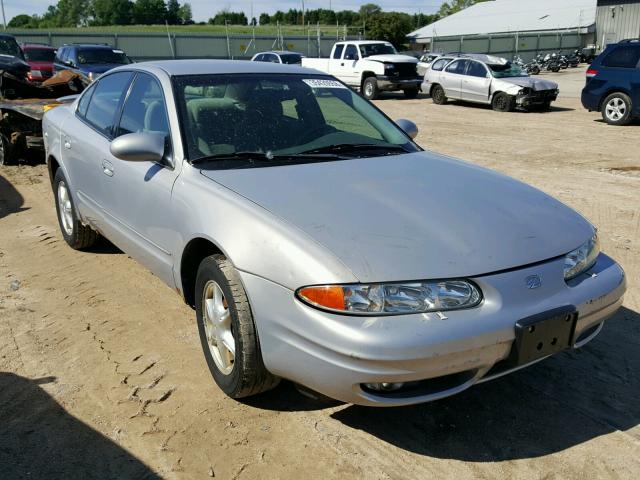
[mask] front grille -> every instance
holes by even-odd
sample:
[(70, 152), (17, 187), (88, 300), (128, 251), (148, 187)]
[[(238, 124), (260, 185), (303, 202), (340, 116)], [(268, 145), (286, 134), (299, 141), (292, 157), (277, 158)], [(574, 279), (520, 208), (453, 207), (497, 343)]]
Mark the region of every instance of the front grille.
[(541, 99), (541, 100), (554, 98), (556, 94), (556, 90), (541, 90), (539, 91), (531, 91), (530, 97), (536, 99)]
[(417, 65), (413, 63), (394, 63), (395, 71), (395, 76), (402, 78), (413, 78), (417, 77)]

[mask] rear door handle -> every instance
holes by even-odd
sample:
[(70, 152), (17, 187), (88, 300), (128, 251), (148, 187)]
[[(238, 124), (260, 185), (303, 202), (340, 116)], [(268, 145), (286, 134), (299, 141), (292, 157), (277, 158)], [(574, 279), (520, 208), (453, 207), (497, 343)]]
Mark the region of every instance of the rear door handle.
[(102, 160), (102, 165), (103, 173), (108, 176), (111, 177), (114, 175), (114, 171), (113, 164), (106, 160)]

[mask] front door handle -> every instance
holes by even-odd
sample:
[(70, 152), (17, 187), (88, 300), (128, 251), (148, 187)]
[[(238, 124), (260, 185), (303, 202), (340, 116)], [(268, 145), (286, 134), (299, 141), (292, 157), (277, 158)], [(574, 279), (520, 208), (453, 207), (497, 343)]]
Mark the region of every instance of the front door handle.
[(103, 173), (108, 176), (111, 177), (114, 175), (114, 171), (113, 164), (106, 160), (102, 160), (102, 165)]
[(67, 149), (71, 149), (72, 146), (70, 141), (67, 137), (64, 142), (64, 147)]
[(340, 65), (344, 67), (345, 64), (344, 63), (340, 63), (342, 64)]

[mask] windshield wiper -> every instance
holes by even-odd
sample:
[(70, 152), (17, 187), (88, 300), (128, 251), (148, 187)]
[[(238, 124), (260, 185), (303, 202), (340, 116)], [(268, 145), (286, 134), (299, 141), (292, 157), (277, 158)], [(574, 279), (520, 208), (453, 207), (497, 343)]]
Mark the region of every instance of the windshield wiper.
[(396, 153), (411, 153), (411, 151), (400, 145), (388, 144), (337, 144), (316, 148), (301, 153), (308, 154), (333, 153), (345, 154), (372, 151), (385, 151), (391, 154)]
[(253, 163), (277, 163), (285, 161), (293, 162), (303, 160), (334, 160), (342, 158), (339, 155), (330, 153), (316, 153), (306, 152), (295, 154), (273, 154), (270, 152), (259, 152), (242, 151), (230, 153), (209, 155), (189, 161), (192, 165), (196, 165), (210, 162), (236, 160), (247, 160)]

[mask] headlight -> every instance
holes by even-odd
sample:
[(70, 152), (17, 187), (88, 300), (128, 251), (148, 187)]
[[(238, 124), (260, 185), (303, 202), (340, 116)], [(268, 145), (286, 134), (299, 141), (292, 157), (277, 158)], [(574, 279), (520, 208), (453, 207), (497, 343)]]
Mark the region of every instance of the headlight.
[(386, 64), (384, 65), (385, 71), (388, 71), (396, 69), (394, 68), (396, 67), (392, 64)]
[(96, 78), (94, 78), (94, 74), (93, 72), (89, 72), (88, 75), (89, 80), (92, 81)]
[(567, 280), (574, 278), (592, 267), (595, 263), (600, 251), (600, 247), (597, 232), (594, 236), (578, 248), (565, 256), (564, 263), (564, 278)]
[(444, 280), (440, 281), (427, 281), (400, 283), (375, 284), (328, 285), (304, 287), (298, 290), (296, 294), (299, 299), (309, 305), (324, 310), (334, 312), (358, 315), (395, 315), (464, 309), (476, 306), (482, 301), (482, 295), (478, 287), (466, 280)]

